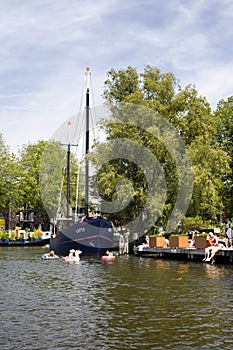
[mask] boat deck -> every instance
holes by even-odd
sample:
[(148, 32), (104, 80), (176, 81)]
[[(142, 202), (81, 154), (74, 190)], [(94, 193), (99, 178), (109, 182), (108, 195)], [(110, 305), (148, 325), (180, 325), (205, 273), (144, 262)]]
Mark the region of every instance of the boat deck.
[[(154, 248), (144, 247), (138, 246), (140, 247), (134, 247), (134, 256), (149, 257), (162, 258), (169, 259), (189, 261), (197, 261), (202, 262), (204, 258), (205, 254), (205, 249), (187, 248)], [(233, 249), (224, 249), (217, 252), (214, 258), (216, 263), (229, 264), (233, 264)]]

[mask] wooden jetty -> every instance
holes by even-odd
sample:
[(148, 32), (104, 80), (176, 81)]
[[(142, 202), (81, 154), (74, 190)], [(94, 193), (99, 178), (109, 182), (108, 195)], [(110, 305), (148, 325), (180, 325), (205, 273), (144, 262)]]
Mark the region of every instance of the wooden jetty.
[[(188, 261), (196, 261), (203, 262), (205, 255), (205, 249), (187, 248), (152, 248), (140, 246), (134, 248), (134, 255), (144, 257), (150, 257), (179, 260)], [(233, 249), (225, 249), (219, 250), (216, 254), (214, 258), (216, 264), (233, 264)]]

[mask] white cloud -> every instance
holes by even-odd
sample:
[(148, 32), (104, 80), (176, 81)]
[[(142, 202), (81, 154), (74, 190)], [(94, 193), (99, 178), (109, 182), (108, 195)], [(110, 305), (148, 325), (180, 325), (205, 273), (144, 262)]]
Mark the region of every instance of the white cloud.
[(233, 6), (232, 1), (202, 0), (192, 1), (175, 0), (168, 3), (154, 0), (139, 1), (103, 0), (94, 3), (93, 1), (71, 0), (67, 3), (63, 0), (35, 0), (31, 2), (24, 0), (10, 0), (0, 3), (0, 57), (1, 61), (0, 70), (0, 112), (1, 132), (5, 135), (7, 143), (16, 151), (17, 145), (49, 138), (60, 124), (78, 111), (85, 66), (89, 64), (92, 68), (96, 103), (101, 103), (102, 90), (107, 71), (111, 68), (123, 68), (131, 65), (140, 69), (146, 64), (152, 64), (166, 71), (172, 71), (183, 85), (194, 83), (197, 88), (213, 105), (223, 97), (231, 94), (232, 88), (231, 78), (232, 66), (232, 29)]

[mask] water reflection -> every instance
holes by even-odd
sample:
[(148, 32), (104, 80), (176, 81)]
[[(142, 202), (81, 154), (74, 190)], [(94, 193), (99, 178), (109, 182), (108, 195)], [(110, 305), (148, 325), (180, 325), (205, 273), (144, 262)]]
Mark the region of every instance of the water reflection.
[(180, 262), (169, 260), (159, 260), (151, 258), (136, 258), (132, 256), (124, 256), (109, 264), (103, 263), (100, 259), (81, 257), (81, 264), (68, 264), (61, 261), (42, 261), (43, 248), (19, 249), (1, 249), (1, 296), (3, 303), (1, 314), (0, 340), (3, 345), (2, 349), (60, 349), (64, 350), (73, 349), (148, 349), (231, 349), (231, 333), (226, 331), (232, 318), (232, 266), (221, 266), (190, 262)]
[(220, 279), (224, 277), (226, 273), (225, 267), (222, 268), (222, 266), (209, 264), (203, 264), (207, 274), (209, 278), (214, 279)]

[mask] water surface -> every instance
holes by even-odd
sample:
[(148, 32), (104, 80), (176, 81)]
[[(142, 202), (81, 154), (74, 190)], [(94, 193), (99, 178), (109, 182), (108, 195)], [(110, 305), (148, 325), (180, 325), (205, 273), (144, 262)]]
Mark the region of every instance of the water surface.
[(112, 349), (122, 350), (127, 349), (150, 350), (163, 349), (233, 349), (231, 326), (233, 319), (233, 266), (212, 265), (192, 262), (185, 262), (128, 256), (118, 257), (114, 262), (102, 262), (99, 258), (82, 257), (79, 264), (64, 262), (60, 260), (46, 261), (41, 259), (41, 255), (46, 252), (47, 248), (0, 248), (1, 272), (0, 276), (1, 306), (0, 341), (2, 350), (30, 350), (34, 349), (67, 350), (73, 349), (92, 350), (99, 349), (103, 350)]

